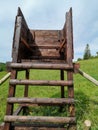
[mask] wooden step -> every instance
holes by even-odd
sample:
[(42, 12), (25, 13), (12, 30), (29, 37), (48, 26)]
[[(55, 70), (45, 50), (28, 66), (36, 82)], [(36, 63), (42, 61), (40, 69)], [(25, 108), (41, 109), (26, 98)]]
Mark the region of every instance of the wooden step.
[(11, 85), (37, 85), (50, 86), (69, 86), (73, 85), (73, 81), (69, 80), (70, 81), (58, 80), (21, 80), (15, 79), (11, 79), (10, 82)]
[(67, 64), (57, 64), (53, 63), (55, 64), (51, 63), (53, 64), (49, 63), (32, 63), (28, 62), (30, 63), (11, 63), (11, 65), (9, 65), (13, 68), (18, 69), (53, 69), (60, 70), (58, 69), (68, 70), (73, 69), (73, 66), (71, 66)]
[(10, 115), (4, 117), (4, 119), (5, 122), (26, 122), (31, 123), (38, 122), (42, 123), (40, 122), (44, 123), (42, 122), (47, 123), (47, 122), (50, 123), (57, 123), (62, 124), (63, 123), (68, 124), (72, 124), (76, 122), (76, 121), (75, 117), (56, 117), (42, 116), (8, 116)]
[(63, 58), (59, 55), (60, 56), (55, 56), (51, 55), (53, 56), (47, 55), (48, 56), (36, 55), (37, 56), (33, 55), (29, 58), (32, 59), (39, 59), (40, 61), (40, 59), (44, 60), (42, 59), (47, 60), (62, 60), (62, 58), (64, 61), (64, 58)]
[(17, 103), (21, 104), (25, 103), (32, 104), (40, 104), (53, 105), (61, 105), (70, 104), (74, 104), (74, 99), (72, 98), (30, 98), (24, 97), (26, 98), (21, 98), (9, 97), (11, 98), (7, 98), (7, 102), (10, 103)]
[(28, 45), (34, 49), (57, 49), (57, 51), (60, 47), (60, 45), (51, 45), (47, 44), (43, 45), (31, 44)]

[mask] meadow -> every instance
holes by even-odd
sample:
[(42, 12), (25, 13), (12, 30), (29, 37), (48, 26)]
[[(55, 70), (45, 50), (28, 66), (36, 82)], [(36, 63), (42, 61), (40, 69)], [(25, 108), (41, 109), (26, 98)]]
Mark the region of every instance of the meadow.
[[(92, 126), (91, 130), (98, 130), (98, 86), (94, 85), (94, 84), (83, 77), (79, 74), (74, 74), (74, 85), (76, 106), (77, 127), (78, 130), (84, 130), (84, 122), (85, 120), (89, 120), (92, 122)], [(60, 87), (54, 87), (56, 86), (51, 87), (47, 86), (42, 87), (40, 86), (30, 86), (29, 89), (29, 96), (32, 97), (60, 97)], [(81, 67), (80, 67), (83, 71), (87, 73), (93, 77), (98, 80), (98, 58), (94, 59), (86, 60), (79, 61)], [(47, 70), (41, 71), (43, 70), (33, 70), (35, 71), (30, 71), (30, 79), (49, 79), (47, 80), (55, 79), (53, 80), (59, 79), (60, 72), (52, 70), (52, 71)], [(8, 80), (0, 86), (0, 123), (2, 123), (4, 118), (6, 106), (6, 100), (8, 93), (9, 82)], [(48, 106), (44, 110), (41, 106), (39, 110), (38, 107), (36, 110), (35, 107), (32, 111), (30, 108), (30, 115), (35, 115), (33, 114), (37, 113), (41, 115), (47, 114), (45, 115), (54, 115), (56, 114), (60, 115), (61, 113), (59, 113), (58, 108), (54, 107), (52, 109), (52, 113), (51, 110)], [(23, 86), (17, 86), (17, 91), (16, 96), (19, 97), (23, 95)], [(3, 71), (1, 72), (0, 73), (0, 79), (8, 72)], [(24, 78), (24, 72), (20, 72), (18, 76), (19, 77)], [(67, 94), (67, 89), (65, 89), (65, 97)], [(64, 114), (66, 114), (67, 113), (62, 113)], [(66, 71), (65, 74), (66, 75)], [(66, 78), (66, 76), (64, 77)]]

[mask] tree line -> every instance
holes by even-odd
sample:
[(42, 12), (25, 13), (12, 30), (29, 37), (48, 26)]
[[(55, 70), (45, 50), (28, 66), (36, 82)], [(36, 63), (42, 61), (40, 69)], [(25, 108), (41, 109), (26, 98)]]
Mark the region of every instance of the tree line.
[[(84, 51), (83, 60), (91, 59), (94, 58), (98, 58), (98, 52), (96, 52), (96, 56), (91, 55), (91, 52), (89, 44), (86, 44), (85, 50)], [(78, 62), (80, 60), (82, 60), (82, 58), (78, 58)]]

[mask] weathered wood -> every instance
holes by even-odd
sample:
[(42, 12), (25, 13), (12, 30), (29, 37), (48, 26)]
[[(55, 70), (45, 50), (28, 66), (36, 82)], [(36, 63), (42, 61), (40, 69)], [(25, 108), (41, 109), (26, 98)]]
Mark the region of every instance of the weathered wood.
[(67, 81), (59, 80), (21, 80), (15, 79), (11, 79), (10, 82), (11, 85), (40, 85), (47, 86), (45, 85), (50, 86), (64, 86), (68, 85), (69, 86), (73, 85), (73, 81), (71, 80)]
[(48, 63), (55, 64), (53, 63), (58, 64), (62, 64), (60, 63), (66, 64), (65, 60), (55, 59), (31, 59), (33, 60), (29, 59), (24, 59), (23, 58), (22, 63), (29, 63), (27, 62), (36, 63), (41, 63), (39, 64), (44, 63)]
[(34, 44), (30, 44), (30, 48), (31, 47), (35, 49), (39, 49), (37, 48), (42, 49), (59, 49), (60, 47), (60, 45), (50, 45), (46, 43), (45, 45), (40, 45)]
[(10, 72), (6, 74), (0, 81), (0, 86), (2, 84), (10, 77), (11, 73)]
[[(7, 115), (12, 115), (13, 114), (14, 106), (15, 105), (7, 103), (6, 114)], [(14, 85), (10, 85), (9, 88), (9, 92), (8, 97), (14, 97), (15, 95), (16, 86)], [(16, 79), (17, 77), (17, 71), (15, 70), (11, 70), (11, 79)], [(11, 128), (11, 123), (9, 122), (10, 123), (6, 122), (4, 126), (4, 130), (10, 130)]]
[(28, 27), (28, 26), (25, 19), (23, 14), (19, 6), (18, 9), (17, 16), (21, 16), (23, 20), (26, 27), (27, 29)]
[[(25, 84), (24, 95), (24, 97), (28, 97), (28, 89), (29, 85), (27, 84)], [(30, 71), (27, 69), (26, 70), (26, 74), (25, 75), (27, 81), (29, 78)]]
[(60, 55), (59, 51), (58, 51), (55, 49), (44, 49), (36, 48), (38, 49), (33, 49), (32, 51), (35, 57), (36, 56), (47, 56), (50, 57), (48, 56), (54, 57), (58, 57), (56, 56), (60, 57)]
[[(28, 95), (29, 90), (28, 92), (29, 88), (29, 85), (27, 84), (25, 84), (24, 93), (24, 97), (28, 97), (29, 93)], [(26, 69), (25, 76), (25, 77), (28, 81), (30, 73), (29, 69)], [(27, 114), (28, 109), (29, 108), (25, 106), (24, 108), (23, 106), (23, 115)]]
[[(63, 126), (60, 126), (60, 124), (59, 125), (57, 125), (54, 127), (54, 124), (52, 128), (52, 124), (50, 128), (49, 125), (44, 124), (44, 125), (41, 125), (42, 127), (40, 127), (40, 125), (37, 126), (35, 123), (34, 125), (27, 124), (26, 123), (24, 124), (24, 123), (21, 123), (21, 124), (16, 123), (16, 124), (14, 123), (12, 124), (13, 127), (15, 127), (14, 129), (16, 130), (35, 130), (36, 129), (36, 130), (67, 130), (67, 128), (66, 128), (65, 127), (63, 128)], [(2, 124), (0, 125), (0, 130), (4, 130), (4, 124)], [(45, 126), (44, 125), (45, 125)], [(56, 127), (57, 126), (57, 127)]]
[(26, 122), (30, 123), (35, 122), (41, 122), (48, 123), (46, 122), (51, 123), (62, 123), (60, 124), (65, 123), (67, 124), (67, 123), (71, 124), (76, 122), (76, 121), (75, 117), (49, 117), (45, 116), (47, 117), (43, 116), (32, 116), (34, 117), (30, 116), (5, 116), (4, 119), (5, 122)]
[(42, 59), (51, 60), (62, 60), (61, 57), (62, 56), (41, 56), (43, 55), (37, 56), (34, 55), (29, 58), (31, 59), (35, 59), (44, 60)]
[[(70, 98), (74, 98), (74, 85), (70, 85), (72, 86), (68, 86), (68, 97)], [(70, 104), (72, 105), (69, 105), (69, 112), (70, 116), (75, 116), (75, 110), (74, 105)], [(67, 80), (73, 80), (73, 72), (69, 71), (71, 72), (67, 72)]]
[(86, 73), (84, 72), (80, 69), (78, 69), (79, 74), (80, 74), (87, 79), (93, 83), (98, 86), (98, 81)]
[(63, 47), (65, 50), (65, 47), (64, 47), (66, 43), (65, 38), (64, 41), (61, 43), (60, 47), (59, 52), (62, 52)]
[[(64, 98), (64, 86), (66, 85), (61, 85), (61, 98)], [(64, 80), (64, 70), (60, 70), (60, 74), (61, 80)]]
[[(63, 124), (72, 128), (76, 121), (74, 117), (75, 116), (74, 101), (74, 96), (73, 75), (73, 71), (74, 69), (72, 61), (73, 57), (73, 38), (72, 17), (72, 8), (66, 15), (66, 21), (63, 30), (31, 30), (29, 29), (25, 19), (19, 7), (18, 9), (18, 13), (16, 17), (15, 29), (14, 32), (13, 45), (12, 62), (10, 66), (11, 68), (11, 77), (9, 91), (7, 102), (7, 107), (5, 119), (4, 118), (5, 122), (4, 130), (8, 130), (15, 129), (15, 128), (16, 127), (11, 125), (19, 123), (23, 124), (27, 123), (28, 124), (37, 123), (54, 124), (61, 125)], [(38, 116), (17, 116), (20, 112), (22, 108), (23, 115), (24, 114), (27, 107), (37, 105), (35, 106), (44, 105), (57, 105), (62, 106), (64, 105), (67, 104), (69, 113), (66, 113), (71, 117), (50, 117), (44, 116), (46, 117)], [(33, 85), (40, 86), (38, 85), (49, 86), (61, 86), (61, 98), (44, 98), (46, 99), (38, 98), (28, 98), (28, 89), (29, 85)], [(29, 73), (28, 69), (39, 69), (60, 70), (61, 74), (61, 80), (50, 80), (52, 81), (44, 80), (29, 80)], [(15, 93), (16, 85), (24, 85), (24, 97), (22, 98), (15, 98)], [(20, 70), (26, 70), (25, 80), (20, 80), (16, 79), (17, 77), (17, 72)], [(64, 86), (68, 86), (68, 98), (64, 98)], [(18, 109), (17, 109), (15, 113), (13, 113), (14, 108), (14, 104), (18, 104), (22, 106)], [(64, 70), (68, 71), (67, 72), (67, 81), (64, 81)], [(30, 62), (26, 61), (30, 59)], [(25, 60), (25, 62), (22, 61)], [(36, 126), (35, 129), (37, 128)]]
[(16, 16), (16, 21), (14, 34), (13, 43), (12, 57), (13, 60), (11, 61), (16, 62), (18, 61), (19, 52), (19, 48), (20, 38), (22, 25), (22, 17), (18, 16), (17, 18)]
[(25, 69), (59, 69), (68, 70), (73, 69), (73, 66), (71, 66), (67, 64), (57, 64), (45, 63), (47, 64), (41, 63), (42, 64), (34, 63), (11, 63), (11, 67), (13, 68), (20, 69), (18, 68)]
[(22, 106), (19, 106), (17, 110), (12, 114), (15, 115), (19, 115), (19, 114), (21, 111), (22, 110)]
[(67, 104), (74, 104), (74, 99), (72, 98), (25, 98), (27, 97), (23, 98), (16, 98), (12, 97), (14, 98), (8, 98), (7, 101), (9, 103), (20, 103), (20, 104), (24, 103), (37, 104), (55, 104), (53, 105), (57, 104), (56, 105), (64, 104), (62, 105)]
[(27, 42), (23, 37), (21, 37), (21, 41), (27, 48), (28, 49), (32, 52), (32, 50), (28, 43)]
[(68, 64), (72, 65), (73, 53), (73, 33), (72, 20), (72, 7), (69, 12), (66, 13), (66, 22), (64, 30), (65, 30), (65, 36), (64, 36), (66, 40), (66, 51), (65, 54), (66, 52), (65, 56), (66, 54), (66, 59)]

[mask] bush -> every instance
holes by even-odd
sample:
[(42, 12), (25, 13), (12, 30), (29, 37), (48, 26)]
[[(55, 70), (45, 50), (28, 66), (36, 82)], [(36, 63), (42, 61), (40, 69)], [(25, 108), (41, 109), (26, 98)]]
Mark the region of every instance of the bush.
[(6, 64), (4, 63), (0, 63), (0, 72), (5, 71), (6, 71)]

